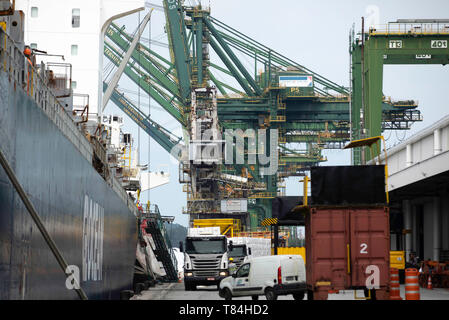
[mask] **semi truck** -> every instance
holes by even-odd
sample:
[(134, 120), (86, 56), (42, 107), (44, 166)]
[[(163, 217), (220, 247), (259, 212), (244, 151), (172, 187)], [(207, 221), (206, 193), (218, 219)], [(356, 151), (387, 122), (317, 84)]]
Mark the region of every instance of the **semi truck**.
[(228, 252), (227, 239), (225, 235), (220, 235), (220, 227), (210, 227), (208, 228), (189, 228), (184, 247), (183, 242), (180, 242), (180, 249), (184, 254), (184, 282), (186, 291), (196, 290), (197, 285), (216, 285), (217, 289), (221, 280), (229, 275), (228, 266)]
[(246, 257), (271, 256), (271, 239), (258, 238), (248, 237), (232, 237), (227, 239), (229, 244), (228, 254), (230, 258), (232, 257), (235, 264), (237, 268), (244, 262)]
[(228, 252), (229, 258), (232, 258), (234, 263), (236, 266), (236, 268), (239, 268), (242, 264), (247, 256), (251, 255), (251, 248), (247, 247), (247, 245), (245, 244), (235, 244), (234, 245), (232, 241), (229, 241)]

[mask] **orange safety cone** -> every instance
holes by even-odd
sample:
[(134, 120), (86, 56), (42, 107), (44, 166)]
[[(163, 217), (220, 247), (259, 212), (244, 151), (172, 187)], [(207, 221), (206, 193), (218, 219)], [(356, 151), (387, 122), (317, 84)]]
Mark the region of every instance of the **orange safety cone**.
[(430, 273), (428, 277), (427, 289), (431, 290), (433, 289), (432, 285), (432, 281)]
[(400, 291), (399, 274), (399, 270), (396, 268), (390, 268), (390, 300), (402, 300), (401, 296), (400, 295)]
[(405, 270), (405, 276), (406, 274), (405, 281), (405, 294), (406, 300), (420, 300), (420, 291), (418, 279), (418, 270), (414, 268), (409, 268)]

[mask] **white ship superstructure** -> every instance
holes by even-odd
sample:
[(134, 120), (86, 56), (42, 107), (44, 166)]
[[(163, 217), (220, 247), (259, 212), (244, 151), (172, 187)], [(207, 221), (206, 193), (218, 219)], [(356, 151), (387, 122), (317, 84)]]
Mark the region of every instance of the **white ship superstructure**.
[[(101, 104), (102, 93), (104, 32), (111, 21), (118, 18), (143, 10), (145, 6), (145, 1), (138, 0), (22, 0), (16, 0), (16, 10), (22, 10), (27, 18), (25, 22), (25, 43), (34, 48), (45, 51), (51, 54), (63, 55), (66, 61), (73, 65), (72, 86), (75, 93), (84, 93), (89, 95), (90, 107), (90, 113), (102, 112), (97, 106)], [(42, 56), (42, 60), (55, 61), (54, 57), (46, 57)]]

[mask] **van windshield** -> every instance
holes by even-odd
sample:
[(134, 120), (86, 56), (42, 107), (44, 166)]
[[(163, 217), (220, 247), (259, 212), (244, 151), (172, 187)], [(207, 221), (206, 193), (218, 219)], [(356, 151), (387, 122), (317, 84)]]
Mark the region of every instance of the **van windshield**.
[(187, 238), (186, 241), (186, 253), (191, 254), (218, 254), (226, 252), (226, 246), (225, 242), (223, 238), (207, 238), (191, 239)]

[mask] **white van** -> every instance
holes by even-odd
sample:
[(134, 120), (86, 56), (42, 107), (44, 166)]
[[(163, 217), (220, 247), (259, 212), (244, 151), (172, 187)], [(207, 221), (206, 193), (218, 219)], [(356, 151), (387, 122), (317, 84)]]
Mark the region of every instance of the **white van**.
[(251, 296), (253, 300), (258, 300), (259, 295), (265, 295), (267, 300), (276, 300), (279, 295), (285, 295), (292, 294), (295, 300), (303, 300), (306, 290), (306, 281), (305, 266), (303, 258), (299, 255), (278, 255), (276, 256), (248, 257), (245, 261), (233, 275), (222, 280), (219, 285), (219, 293), (220, 297), (230, 300), (234, 297)]

